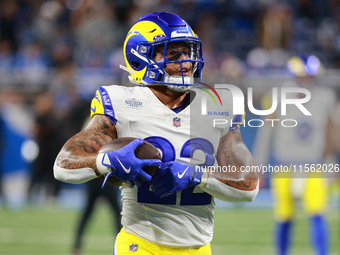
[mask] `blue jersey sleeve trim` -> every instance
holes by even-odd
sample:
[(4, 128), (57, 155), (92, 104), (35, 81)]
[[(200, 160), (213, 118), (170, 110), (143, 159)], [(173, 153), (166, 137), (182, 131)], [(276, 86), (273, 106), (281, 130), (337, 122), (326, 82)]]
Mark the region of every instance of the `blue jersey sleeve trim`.
[(233, 120), (232, 123), (231, 127), (229, 128), (229, 132), (232, 131), (233, 131), (239, 128), (243, 121), (243, 119), (244, 115), (240, 115), (242, 114), (238, 115), (235, 115)]
[(106, 89), (102, 87), (99, 87), (98, 89), (100, 93), (102, 98), (102, 102), (104, 109), (104, 114), (109, 117), (116, 126), (117, 120), (115, 116), (115, 112), (113, 108), (111, 100), (108, 93)]

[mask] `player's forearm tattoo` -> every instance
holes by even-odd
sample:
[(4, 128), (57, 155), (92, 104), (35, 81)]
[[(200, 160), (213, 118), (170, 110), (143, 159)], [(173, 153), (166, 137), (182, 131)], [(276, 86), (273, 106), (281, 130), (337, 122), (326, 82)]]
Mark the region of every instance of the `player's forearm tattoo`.
[(94, 169), (98, 175), (96, 167), (96, 159), (98, 150), (105, 144), (111, 140), (116, 138), (116, 130), (114, 125), (107, 117), (103, 116), (94, 116), (96, 120), (90, 122), (87, 128), (78, 133), (74, 136), (68, 140), (62, 149), (57, 158), (57, 164), (61, 167), (68, 169), (75, 169), (84, 167), (88, 167)]
[(252, 190), (256, 188), (257, 180), (256, 176), (251, 173), (244, 173), (240, 171), (241, 166), (245, 166), (254, 165), (255, 163), (249, 151), (245, 145), (242, 140), (241, 135), (239, 130), (234, 130), (226, 136), (221, 139), (218, 152), (217, 153), (217, 158), (220, 166), (225, 166), (227, 171), (219, 172), (214, 172), (213, 177), (226, 184), (232, 187), (242, 190)]

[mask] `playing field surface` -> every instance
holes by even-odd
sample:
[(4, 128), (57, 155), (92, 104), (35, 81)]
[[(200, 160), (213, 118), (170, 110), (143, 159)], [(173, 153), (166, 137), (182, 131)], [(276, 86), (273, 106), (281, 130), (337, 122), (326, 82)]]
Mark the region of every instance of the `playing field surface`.
[[(55, 206), (37, 208), (30, 208), (15, 211), (0, 208), (0, 255), (65, 255), (70, 254), (76, 224), (80, 212), (76, 210), (65, 210)], [(235, 208), (231, 209), (217, 209), (215, 215), (215, 225), (214, 238), (212, 243), (213, 255), (274, 255), (273, 232), (274, 224), (271, 209), (254, 209)], [(84, 255), (108, 255), (112, 253), (114, 238), (109, 208), (102, 205), (97, 208), (84, 239)], [(309, 245), (308, 226), (308, 221), (302, 211), (297, 218), (294, 236), (294, 246), (291, 255), (308, 255), (313, 253)], [(340, 215), (334, 210), (328, 213), (328, 217), (332, 239), (331, 240), (331, 255), (340, 255)]]

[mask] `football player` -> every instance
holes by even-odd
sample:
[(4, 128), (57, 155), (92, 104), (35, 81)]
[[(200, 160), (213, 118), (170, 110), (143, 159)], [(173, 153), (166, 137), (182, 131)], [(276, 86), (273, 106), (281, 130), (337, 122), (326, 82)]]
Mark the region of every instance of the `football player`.
[[(242, 140), (239, 127), (242, 116), (232, 114), (232, 99), (229, 91), (220, 91), (217, 95), (222, 106), (226, 125), (214, 125), (213, 114), (201, 114), (202, 104), (205, 110), (214, 108), (214, 102), (206, 98), (207, 87), (200, 89), (196, 87), (200, 83), (203, 64), (202, 43), (187, 23), (174, 13), (158, 12), (143, 16), (135, 23), (128, 33), (124, 45), (124, 52), (126, 67), (121, 67), (130, 74), (129, 80), (137, 86), (130, 87), (114, 85), (99, 87), (92, 102), (91, 109), (91, 120), (86, 128), (67, 141), (57, 157), (54, 168), (55, 177), (59, 180), (72, 183), (82, 183), (97, 177), (113, 175), (128, 183), (130, 186), (121, 186), (123, 207), (122, 212), (122, 229), (116, 238), (114, 254), (175, 254), (211, 254), (210, 243), (213, 235), (214, 211), (214, 197), (227, 201), (251, 201), (256, 197), (258, 190), (258, 179), (254, 174), (240, 172), (241, 166), (253, 166), (255, 161)], [(162, 161), (153, 159), (140, 160), (135, 157), (134, 149), (143, 143), (143, 139), (155, 145), (162, 153)], [(121, 137), (134, 137), (139, 138), (117, 151), (98, 154), (98, 150), (105, 144), (112, 140)], [(159, 169), (152, 177), (143, 171), (141, 167), (159, 165)], [(218, 167), (232, 166), (233, 171), (217, 171)]]
[[(303, 208), (309, 217), (311, 228), (310, 227), (311, 242), (317, 255), (327, 255), (329, 247), (327, 226), (325, 216), (328, 200), (328, 176), (312, 173), (314, 169), (320, 167), (320, 171), (327, 171), (334, 162), (334, 150), (331, 144), (335, 137), (331, 137), (332, 121), (331, 115), (335, 105), (335, 95), (333, 91), (327, 88), (316, 85), (316, 77), (321, 73), (323, 68), (319, 60), (315, 55), (305, 57), (295, 56), (289, 59), (287, 65), (289, 73), (296, 79), (293, 85), (307, 89), (311, 94), (311, 99), (303, 105), (312, 114), (308, 117), (298, 109), (288, 108), (285, 118), (297, 121), (297, 125), (293, 127), (286, 127), (278, 125), (264, 129), (260, 129), (255, 144), (255, 158), (257, 162), (266, 164), (270, 156), (268, 152), (271, 151), (272, 161), (275, 165), (291, 166), (293, 174), (283, 173), (272, 175), (272, 188), (274, 203), (274, 215), (277, 222), (275, 235), (277, 254), (285, 255), (290, 253), (292, 229), (296, 207), (300, 201)], [(272, 105), (265, 95), (263, 101), (263, 108), (267, 109)], [(291, 93), (289, 98), (299, 98), (299, 93)], [(279, 116), (271, 116), (272, 120)]]

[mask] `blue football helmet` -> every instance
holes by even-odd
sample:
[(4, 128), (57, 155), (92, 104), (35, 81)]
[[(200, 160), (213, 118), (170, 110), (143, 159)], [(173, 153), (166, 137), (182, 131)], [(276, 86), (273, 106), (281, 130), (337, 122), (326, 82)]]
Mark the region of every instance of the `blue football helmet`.
[[(177, 91), (186, 91), (190, 89), (190, 86), (199, 85), (201, 78), (201, 73), (204, 63), (202, 52), (202, 43), (198, 37), (187, 23), (177, 15), (166, 12), (156, 12), (141, 17), (133, 26), (128, 33), (123, 48), (126, 67), (120, 65), (121, 68), (129, 73), (129, 78), (132, 83), (140, 85), (160, 85), (167, 86), (171, 89)], [(179, 63), (181, 75), (171, 76), (163, 70), (171, 63)], [(192, 76), (190, 77), (183, 74), (183, 62), (192, 62)], [(170, 48), (173, 43), (182, 43), (186, 49), (185, 57), (180, 58), (185, 53)], [(155, 61), (154, 57), (158, 51), (163, 51), (163, 59), (159, 61)]]

